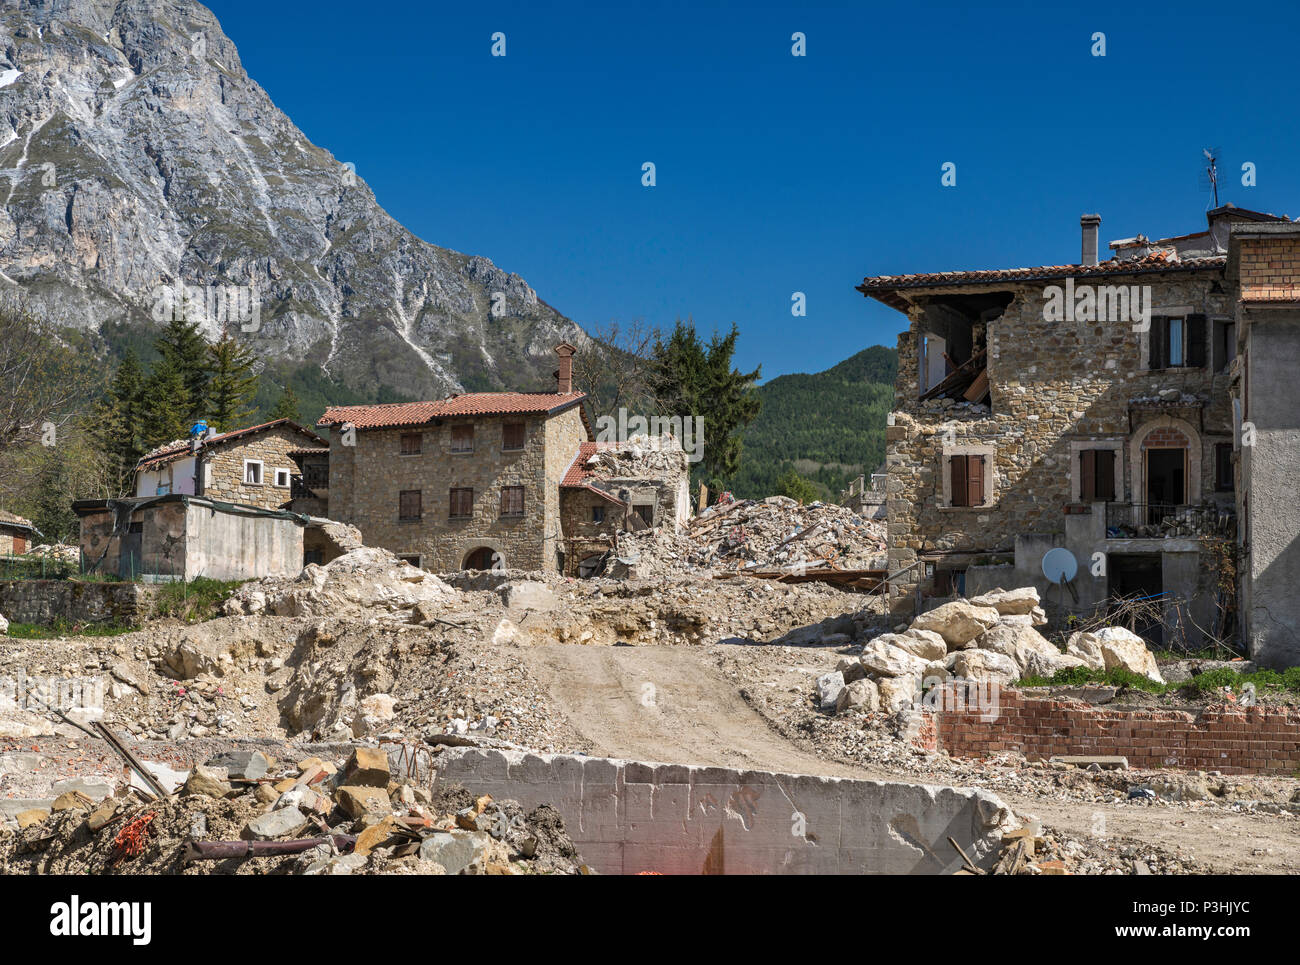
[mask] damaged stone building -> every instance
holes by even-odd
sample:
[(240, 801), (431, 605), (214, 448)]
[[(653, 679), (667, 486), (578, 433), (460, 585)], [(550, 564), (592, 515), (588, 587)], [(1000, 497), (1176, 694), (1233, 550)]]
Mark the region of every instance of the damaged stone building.
[[(1240, 415), (1234, 420), (1234, 381), (1245, 334), (1239, 312), (1242, 290), (1227, 257), (1239, 231), (1293, 230), (1287, 219), (1225, 205), (1208, 212), (1205, 231), (1155, 240), (1140, 236), (1112, 243), (1108, 261), (1098, 258), (1099, 215), (1084, 215), (1080, 263), (1037, 267), (867, 277), (858, 290), (906, 315), (909, 328), (900, 335), (895, 407), (887, 431), (887, 512), (894, 607), (903, 610), (923, 608), (927, 597), (978, 593), (996, 587), (1036, 586), (1057, 612), (1089, 612), (1114, 597), (1150, 596), (1163, 606), (1163, 620), (1140, 630), (1160, 645), (1197, 648), (1210, 639), (1238, 639), (1242, 632), (1236, 581)], [(1043, 555), (1054, 547), (1066, 547), (1077, 562), (1077, 575), (1068, 585), (1050, 585), (1042, 570)], [(1289, 468), (1293, 473), (1299, 456), (1292, 433)]]
[[(579, 560), (592, 555), (597, 545), (608, 547), (606, 532), (680, 519), (687, 481), (646, 466), (628, 470), (622, 479), (576, 484), (598, 447), (583, 404), (588, 396), (572, 387), (573, 345), (556, 347), (558, 362), (555, 391), (466, 393), (428, 402), (330, 407), (317, 424), (332, 431), (328, 455), (328, 485), (312, 490), (318, 506), (332, 519), (357, 526), (367, 544), (383, 546), (414, 565), (438, 572), (466, 569), (510, 568), (576, 574)], [(318, 459), (315, 453), (303, 453), (303, 460)]]

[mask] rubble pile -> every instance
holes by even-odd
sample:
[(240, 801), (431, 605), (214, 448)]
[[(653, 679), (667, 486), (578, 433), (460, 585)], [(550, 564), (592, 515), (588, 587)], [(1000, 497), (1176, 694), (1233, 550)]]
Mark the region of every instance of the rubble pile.
[(765, 499), (718, 502), (693, 519), (681, 534), (661, 530), (620, 535), (619, 556), (641, 560), (638, 573), (662, 572), (697, 573), (704, 571), (753, 571), (831, 568), (841, 570), (885, 569), (886, 533), (884, 521), (865, 518), (842, 506), (818, 502), (802, 505), (787, 496), (772, 496)]
[(686, 472), (688, 468), (687, 455), (674, 436), (655, 437), (635, 435), (622, 444), (601, 446), (586, 462), (586, 468), (597, 479), (627, 479), (670, 478)]
[(76, 790), (58, 796), (49, 811), (31, 810), (18, 815), (18, 832), (0, 832), (0, 874), (521, 874), (588, 874), (556, 811), (545, 804), (527, 812), (515, 801), (494, 801), (457, 786), (430, 789), (391, 773), (388, 756), (381, 748), (357, 747), (343, 765), (312, 757), (286, 766), (257, 751), (229, 751), (192, 770), (179, 793), (164, 799), (142, 800), (138, 792), (122, 791), (99, 802)]
[(859, 655), (842, 658), (835, 670), (818, 676), (815, 684), (818, 704), (825, 713), (852, 711), (895, 713), (917, 705), (925, 688), (952, 678), (1007, 686), (1025, 677), (1050, 678), (1062, 670), (1080, 666), (1100, 671), (1118, 667), (1163, 683), (1153, 655), (1140, 637), (1125, 628), (1113, 627), (1071, 635), (1063, 652), (1035, 629), (1048, 623), (1035, 587), (1008, 590), (997, 589), (969, 600), (955, 600), (918, 615), (908, 627), (866, 638)]

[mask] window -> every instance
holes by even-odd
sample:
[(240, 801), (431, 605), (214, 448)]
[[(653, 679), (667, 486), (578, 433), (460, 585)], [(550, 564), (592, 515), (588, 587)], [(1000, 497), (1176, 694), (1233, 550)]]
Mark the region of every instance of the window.
[(421, 454), (423, 433), (402, 433), (400, 439), (400, 455), (405, 456)]
[(1231, 443), (1216, 443), (1215, 448), (1215, 489), (1219, 492), (1232, 492), (1235, 488), (1234, 473), (1232, 456), (1233, 452), (1233, 447)]
[(289, 469), (285, 468), (278, 468), (274, 470), (274, 485), (279, 488), (288, 488), (290, 485), (290, 478), (291, 474)]
[(633, 508), (635, 514), (648, 526), (653, 525), (654, 508), (652, 504), (636, 504)]
[(403, 562), (418, 568), (421, 566), (421, 557), (417, 554), (400, 554), (396, 557)]
[(259, 460), (244, 460), (244, 475), (243, 480), (245, 484), (252, 485), (262, 485), (263, 481), (263, 462)]
[(603, 524), (605, 520), (605, 507), (601, 506), (595, 506), (591, 508), (591, 521), (596, 524)]
[(1236, 327), (1234, 321), (1221, 321), (1215, 323), (1216, 344), (1214, 364), (1217, 371), (1226, 372), (1236, 357)]
[(503, 439), (502, 446), (503, 450), (523, 450), (525, 443), (525, 424), (521, 422), (503, 423)]
[(951, 496), (950, 505), (954, 507), (975, 507), (984, 505), (985, 466), (986, 460), (984, 455), (952, 455), (949, 462), (949, 475), (951, 486)]
[(1112, 449), (1086, 449), (1079, 452), (1080, 464), (1080, 501), (1087, 503), (1098, 501), (1115, 502), (1115, 464), (1116, 452)]
[(450, 451), (454, 453), (468, 453), (474, 451), (474, 428), (472, 423), (451, 426), (451, 442)]
[(1156, 316), (1151, 319), (1149, 334), (1149, 368), (1154, 370), (1176, 367), (1204, 367), (1206, 363), (1206, 316), (1202, 314), (1194, 314), (1184, 317), (1172, 317)]
[(503, 486), (501, 492), (501, 517), (520, 517), (524, 515), (524, 486)]
[(470, 518), (473, 513), (473, 488), (452, 488), (449, 492), (449, 518)]
[(399, 491), (399, 520), (419, 520), (422, 515), (422, 493), (418, 490)]

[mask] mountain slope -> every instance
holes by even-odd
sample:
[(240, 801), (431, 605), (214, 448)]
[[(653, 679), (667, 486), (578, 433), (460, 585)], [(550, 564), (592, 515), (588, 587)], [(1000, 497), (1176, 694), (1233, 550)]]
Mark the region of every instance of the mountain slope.
[[(247, 333), (261, 358), (289, 370), (308, 364), (363, 395), (435, 396), (450, 391), (499, 387), (545, 387), (554, 366), (553, 345), (562, 340), (586, 344), (580, 328), (539, 299), (523, 279), (482, 258), (446, 250), (416, 238), (381, 209), (363, 179), (306, 138), (242, 69), (237, 51), (209, 10), (188, 0), (17, 0), (0, 14), (0, 285), (18, 285), (53, 320), (83, 329), (141, 330), (156, 325), (160, 288), (175, 285), (255, 287), (260, 306), (258, 331)], [(204, 330), (215, 337), (221, 322), (208, 317)], [(500, 317), (492, 312), (494, 293), (500, 293)]]
[(779, 478), (791, 468), (815, 482), (823, 499), (836, 499), (852, 477), (875, 470), (884, 460), (886, 416), (893, 406), (893, 385), (897, 370), (897, 351), (881, 346), (872, 346), (820, 373), (786, 375), (775, 378), (758, 388), (763, 404), (760, 414), (745, 434), (741, 469), (730, 485), (738, 497), (752, 498), (774, 494)]

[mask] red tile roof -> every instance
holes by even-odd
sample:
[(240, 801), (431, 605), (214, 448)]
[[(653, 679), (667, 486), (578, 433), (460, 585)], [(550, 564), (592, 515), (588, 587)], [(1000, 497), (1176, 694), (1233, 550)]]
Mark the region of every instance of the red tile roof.
[(1111, 260), (1092, 266), (1075, 264), (1004, 269), (959, 271), (897, 275), (869, 276), (856, 288), (867, 296), (890, 302), (889, 293), (909, 289), (1006, 282), (1019, 282), (1071, 277), (1123, 275), (1220, 269), (1226, 265), (1226, 256), (1217, 256), (1172, 260), (1158, 252), (1143, 259)]
[[(322, 445), (327, 445), (328, 441), (306, 428), (288, 419), (280, 419), (204, 438), (201, 447), (205, 449), (209, 447), (282, 426), (286, 426)], [(183, 440), (147, 454), (136, 465), (137, 471), (162, 465), (189, 454), (190, 450), (189, 442)]]
[(519, 414), (554, 414), (580, 404), (586, 397), (586, 393), (574, 392), (565, 394), (549, 393), (498, 392), (455, 395), (438, 401), (370, 405), (336, 406), (328, 408), (317, 422), (317, 427), (329, 427), (349, 423), (359, 429), (421, 425), (440, 417)]

